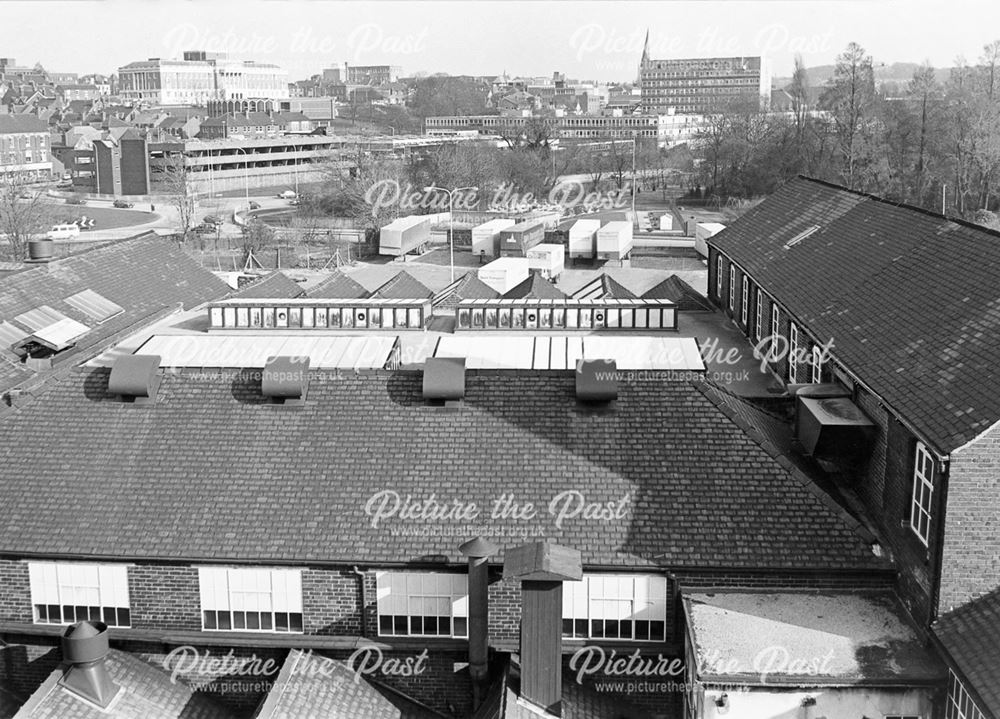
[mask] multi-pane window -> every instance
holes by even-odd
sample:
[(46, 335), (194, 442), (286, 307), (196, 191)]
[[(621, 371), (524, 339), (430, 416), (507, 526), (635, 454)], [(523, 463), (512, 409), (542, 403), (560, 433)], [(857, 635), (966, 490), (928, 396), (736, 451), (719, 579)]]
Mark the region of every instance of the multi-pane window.
[(468, 637), (468, 579), (466, 574), (449, 573), (395, 572), (380, 572), (376, 574), (379, 634), (386, 636), (437, 636)]
[(730, 265), (729, 272), (729, 282), (728, 305), (729, 309), (733, 310), (735, 306), (735, 283), (736, 271), (734, 265)]
[(199, 573), (203, 629), (214, 631), (298, 632), (303, 632), (301, 571), (297, 569), (276, 569), (201, 567)]
[(821, 383), (823, 380), (823, 367), (824, 363), (823, 358), (823, 348), (818, 345), (813, 345), (812, 350), (811, 373), (811, 382), (815, 384)]
[(759, 341), (762, 336), (763, 298), (761, 290), (758, 286), (755, 293), (755, 318), (753, 334), (755, 340)]
[(721, 255), (717, 255), (716, 278), (716, 296), (719, 300), (721, 302), (723, 294), (723, 259)]
[(791, 384), (797, 383), (798, 369), (797, 363), (799, 347), (798, 338), (798, 329), (795, 323), (791, 322), (789, 326), (788, 353), (788, 379)]
[(741, 321), (745, 328), (748, 320), (749, 304), (749, 282), (745, 274), (742, 279), (741, 294)]
[(771, 316), (770, 333), (772, 337), (779, 334), (779, 328), (780, 312), (777, 304), (773, 303), (771, 309)]
[(954, 673), (954, 672), (950, 671), (948, 697), (946, 708), (946, 719), (986, 719), (983, 713), (974, 702), (962, 683)]
[(111, 626), (130, 627), (130, 605), (126, 565), (31, 562), (29, 568), (31, 599), (34, 611), (34, 622), (42, 624), (71, 624), (83, 620), (102, 621)]
[(643, 641), (664, 641), (666, 630), (666, 600), (667, 586), (665, 577), (652, 575), (594, 574), (584, 576), (580, 582), (565, 582), (563, 586), (563, 636), (570, 638), (603, 639), (621, 639)]
[(934, 473), (933, 460), (924, 443), (918, 442), (916, 446), (912, 498), (910, 517), (910, 527), (918, 537), (924, 545), (928, 545)]

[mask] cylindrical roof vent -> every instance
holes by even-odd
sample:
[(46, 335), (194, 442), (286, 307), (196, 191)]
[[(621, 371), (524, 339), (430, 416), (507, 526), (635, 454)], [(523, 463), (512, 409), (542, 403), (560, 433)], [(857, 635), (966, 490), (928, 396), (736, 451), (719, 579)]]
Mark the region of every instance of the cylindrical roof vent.
[(466, 362), (465, 358), (452, 358), (436, 357), (425, 359), (422, 390), (424, 399), (454, 402), (463, 399), (465, 394), (465, 380)]
[(576, 376), (576, 396), (581, 402), (594, 403), (610, 402), (618, 398), (618, 374), (615, 360), (588, 360), (582, 359), (577, 361)]
[(269, 358), (266, 363), (262, 374), (261, 389), (262, 395), (277, 403), (291, 404), (305, 402), (309, 379), (308, 374), (310, 361), (308, 356), (295, 357), (291, 356), (275, 356)]
[(119, 395), (125, 400), (139, 404), (154, 402), (160, 384), (161, 378), (158, 372), (161, 360), (160, 355), (124, 355), (115, 360), (109, 377), (108, 390), (110, 394)]
[(47, 262), (54, 259), (54, 243), (51, 239), (45, 238), (40, 239), (29, 240), (28, 247), (29, 261), (36, 262)]
[(109, 651), (108, 626), (102, 622), (83, 621), (68, 627), (62, 638), (62, 647), (64, 659), (70, 666), (60, 681), (61, 685), (83, 698), (103, 708), (107, 707), (120, 689), (112, 680), (104, 663)]

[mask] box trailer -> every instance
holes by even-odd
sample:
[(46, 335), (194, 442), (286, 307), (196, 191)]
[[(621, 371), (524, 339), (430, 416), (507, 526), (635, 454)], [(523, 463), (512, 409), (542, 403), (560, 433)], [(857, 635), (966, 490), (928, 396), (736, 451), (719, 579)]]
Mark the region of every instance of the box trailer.
[(380, 230), (379, 255), (401, 256), (409, 253), (428, 244), (430, 239), (431, 221), (427, 216), (413, 216), (398, 218)]
[(599, 259), (621, 260), (627, 258), (633, 246), (633, 230), (632, 223), (628, 221), (611, 221), (600, 228), (597, 233), (597, 254)]
[(595, 257), (596, 241), (596, 235), (601, 226), (601, 221), (592, 219), (582, 219), (575, 222), (569, 230), (568, 239), (569, 258), (591, 258)]
[(477, 277), (481, 281), (499, 293), (504, 294), (529, 277), (529, 259), (520, 257), (501, 257), (478, 269)]
[(475, 256), (497, 257), (499, 252), (500, 232), (517, 224), (515, 220), (498, 218), (484, 223), (472, 229), (472, 251)]
[(558, 244), (551, 244), (541, 243), (526, 252), (530, 271), (538, 270), (545, 279), (553, 279), (563, 272), (565, 262), (565, 246)]
[(500, 257), (525, 257), (525, 252), (544, 240), (545, 226), (542, 222), (530, 221), (525, 221), (500, 231)]
[(697, 223), (695, 227), (695, 248), (701, 257), (708, 258), (708, 252), (707, 239), (713, 236), (724, 229), (726, 225), (719, 223), (709, 222), (707, 223)]

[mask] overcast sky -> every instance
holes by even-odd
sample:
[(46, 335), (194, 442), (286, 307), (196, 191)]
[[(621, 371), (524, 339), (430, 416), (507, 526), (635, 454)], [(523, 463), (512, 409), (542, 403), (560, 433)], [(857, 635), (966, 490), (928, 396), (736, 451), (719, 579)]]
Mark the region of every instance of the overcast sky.
[(287, 69), (291, 80), (304, 78), (336, 63), (400, 65), (406, 75), (419, 71), (458, 74), (494, 74), (549, 75), (556, 70), (578, 79), (633, 80), (647, 27), (650, 32), (651, 56), (663, 58), (766, 54), (777, 75), (789, 75), (795, 53), (801, 53), (809, 65), (830, 64), (850, 40), (860, 43), (878, 62), (929, 62), (938, 67), (950, 66), (959, 54), (974, 62), (987, 42), (1000, 38), (1000, 0), (771, 0), (606, 2), (581, 0), (510, 2), (459, 0), (448, 2), (362, 2), (274, 0), (259, 2), (109, 0), (105, 2), (16, 2), (0, 3), (1, 53), (29, 66), (39, 61), (50, 71), (111, 73), (125, 63), (150, 57), (179, 57), (183, 49), (227, 51), (235, 58), (277, 63)]

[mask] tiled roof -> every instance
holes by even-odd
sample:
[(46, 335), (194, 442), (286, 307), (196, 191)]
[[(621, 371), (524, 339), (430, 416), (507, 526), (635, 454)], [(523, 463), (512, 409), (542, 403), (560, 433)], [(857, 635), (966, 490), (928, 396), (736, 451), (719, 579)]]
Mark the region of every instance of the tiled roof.
[[(425, 522), (388, 516), (378, 522), (363, 508), (380, 490), (423, 501), (473, 503), (483, 511), (477, 521), (502, 545), (510, 545), (511, 520), (490, 518), (489, 508), (504, 492), (541, 509), (532, 520), (520, 520), (529, 536), (543, 536), (583, 551), (586, 564), (645, 567), (659, 557), (666, 566), (763, 568), (884, 569), (848, 516), (828, 504), (805, 478), (782, 467), (692, 384), (624, 377), (614, 411), (592, 412), (576, 406), (574, 373), (469, 374), (462, 409), (445, 412), (425, 405), (419, 372), (342, 375), (314, 373), (305, 405), (294, 409), (265, 406), (253, 372), (166, 374), (154, 407), (127, 406), (107, 394), (108, 370), (78, 371), (50, 384), (32, 401), (0, 418), (0, 465), (5, 468), (4, 512), (0, 514), (0, 544), (8, 553), (261, 561), (404, 562), (436, 554), (461, 562), (448, 518), (425, 532)], [(622, 502), (622, 518), (603, 522), (570, 517), (557, 527), (548, 503), (567, 491), (589, 503)], [(414, 531), (414, 535), (389, 539), (390, 531)]]
[(532, 272), (530, 276), (503, 295), (503, 299), (565, 299), (566, 295), (538, 273)]
[(372, 294), (371, 298), (394, 299), (426, 299), (433, 296), (433, 292), (421, 282), (404, 270), (400, 272), (375, 290)]
[[(994, 270), (1000, 263), (1000, 237), (997, 232), (804, 178), (793, 180), (709, 241), (742, 267), (820, 342), (834, 341), (832, 355), (851, 370), (941, 453), (948, 453), (982, 433), (1000, 419), (1000, 383), (995, 360), (1000, 354), (1000, 289)], [(787, 243), (814, 226), (819, 229), (787, 247)]]
[(603, 272), (571, 295), (575, 299), (636, 299), (636, 295)]
[(434, 305), (444, 307), (454, 307), (459, 301), (481, 299), (497, 299), (501, 294), (480, 280), (474, 272), (469, 272), (434, 296)]
[(0, 719), (12, 719), (16, 714), (24, 702), (0, 685)]
[(324, 299), (361, 299), (369, 297), (371, 293), (357, 281), (341, 272), (337, 271), (329, 277), (306, 291), (307, 298)]
[(275, 271), (263, 278), (246, 285), (232, 296), (246, 299), (253, 298), (296, 298), (305, 294), (299, 284), (280, 271)]
[(437, 719), (440, 715), (428, 710), (422, 710), (417, 703), (405, 701), (403, 697), (389, 692), (382, 693), (363, 678), (358, 678), (347, 665), (340, 661), (318, 655), (312, 652), (293, 649), (289, 653), (275, 682), (253, 719), (303, 719), (309, 717), (328, 719)]
[(676, 275), (672, 275), (645, 292), (642, 296), (643, 299), (667, 299), (676, 303), (679, 311), (711, 311), (715, 309), (708, 299), (699, 293), (685, 281)]
[(932, 630), (955, 664), (985, 704), (984, 708), (1000, 717), (1000, 588), (991, 593), (943, 616), (932, 626)]
[(170, 673), (133, 655), (112, 649), (105, 660), (105, 665), (114, 683), (120, 687), (118, 694), (104, 711), (83, 700), (58, 684), (63, 669), (56, 669), (26, 703), (15, 719), (151, 719), (230, 719), (233, 715), (230, 710), (203, 694), (197, 693), (180, 680), (174, 682)]
[[(27, 311), (45, 305), (92, 328), (77, 343), (78, 350), (98, 346), (119, 332), (140, 322), (163, 310), (180, 305), (189, 308), (224, 296), (229, 290), (228, 286), (188, 255), (172, 241), (150, 233), (139, 237), (115, 242), (42, 265), (37, 265), (5, 276), (0, 284), (0, 321), (9, 321)], [(64, 300), (87, 288), (126, 309), (123, 313), (99, 325)], [(0, 392), (14, 383), (4, 370), (9, 355), (0, 353)]]

